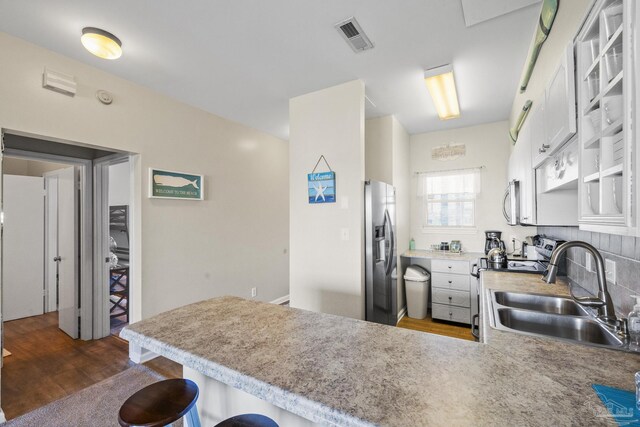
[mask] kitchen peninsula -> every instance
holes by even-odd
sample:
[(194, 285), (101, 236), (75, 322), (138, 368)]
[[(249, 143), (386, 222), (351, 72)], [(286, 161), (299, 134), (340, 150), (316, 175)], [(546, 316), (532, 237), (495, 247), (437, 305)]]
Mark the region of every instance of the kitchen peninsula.
[[(120, 335), (130, 342), (180, 363), (185, 367), (185, 377), (195, 377), (201, 389), (199, 408), (205, 426), (229, 415), (209, 408), (212, 401), (226, 400), (226, 396), (213, 396), (206, 392), (223, 388), (209, 386), (214, 383), (258, 398), (278, 410), (267, 413), (283, 425), (395, 426), (449, 425), (606, 425), (607, 420), (595, 417), (594, 410), (605, 409), (589, 385), (593, 382), (629, 389), (633, 388), (633, 372), (640, 369), (639, 355), (569, 344), (555, 340), (536, 338), (498, 331), (484, 337), (486, 344), (470, 342), (331, 315), (317, 313), (232, 297), (220, 297), (182, 307), (139, 322), (124, 329)], [(496, 273), (486, 272), (492, 283), (506, 283)], [(513, 289), (529, 285), (514, 282)], [(547, 289), (562, 289), (561, 284)], [(251, 409), (234, 407), (230, 410)]]

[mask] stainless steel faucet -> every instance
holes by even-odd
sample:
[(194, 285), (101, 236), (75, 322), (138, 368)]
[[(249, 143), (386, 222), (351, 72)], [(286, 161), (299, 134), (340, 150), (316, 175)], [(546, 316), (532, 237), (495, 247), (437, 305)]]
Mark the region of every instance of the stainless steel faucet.
[(599, 316), (608, 323), (614, 323), (618, 322), (612, 300), (607, 288), (604, 260), (598, 250), (588, 243), (581, 241), (569, 241), (558, 246), (553, 252), (551, 256), (549, 265), (545, 274), (542, 279), (547, 283), (555, 283), (558, 270), (558, 261), (560, 256), (570, 248), (575, 247), (580, 247), (588, 251), (593, 257), (596, 263), (596, 270), (599, 288), (598, 297), (576, 297), (571, 292), (571, 297), (578, 303), (584, 306), (597, 308)]

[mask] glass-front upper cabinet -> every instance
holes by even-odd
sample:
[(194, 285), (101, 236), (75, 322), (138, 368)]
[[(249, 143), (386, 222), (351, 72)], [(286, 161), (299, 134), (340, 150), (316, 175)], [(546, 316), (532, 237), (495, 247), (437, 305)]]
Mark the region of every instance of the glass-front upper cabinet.
[(637, 145), (633, 133), (632, 121), (633, 105), (636, 99), (634, 91), (634, 72), (635, 68), (633, 48), (635, 38), (633, 22), (636, 13), (634, 0), (599, 0), (595, 4), (576, 39), (576, 77), (580, 167), (579, 181), (580, 229), (618, 234), (637, 234), (637, 218), (633, 194), (637, 186), (636, 161), (632, 161)]

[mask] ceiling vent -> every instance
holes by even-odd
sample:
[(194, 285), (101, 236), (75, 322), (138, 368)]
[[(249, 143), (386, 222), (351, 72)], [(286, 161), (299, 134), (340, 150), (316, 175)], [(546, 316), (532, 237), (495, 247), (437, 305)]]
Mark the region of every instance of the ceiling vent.
[(373, 44), (364, 32), (354, 17), (352, 17), (335, 24), (335, 27), (353, 50), (356, 53), (364, 51), (373, 48)]

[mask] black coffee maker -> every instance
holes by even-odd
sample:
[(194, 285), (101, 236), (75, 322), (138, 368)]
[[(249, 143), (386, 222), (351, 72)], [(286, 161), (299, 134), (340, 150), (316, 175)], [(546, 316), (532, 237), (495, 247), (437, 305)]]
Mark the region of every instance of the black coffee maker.
[(488, 230), (484, 232), (486, 236), (485, 247), (485, 255), (487, 255), (491, 249), (498, 248), (503, 249), (501, 250), (506, 250), (505, 243), (501, 240), (501, 236), (502, 232), (495, 230)]

